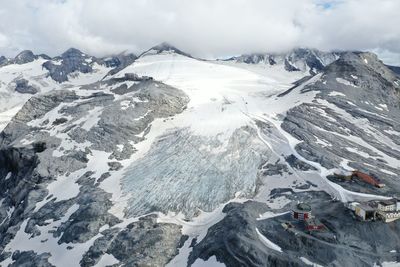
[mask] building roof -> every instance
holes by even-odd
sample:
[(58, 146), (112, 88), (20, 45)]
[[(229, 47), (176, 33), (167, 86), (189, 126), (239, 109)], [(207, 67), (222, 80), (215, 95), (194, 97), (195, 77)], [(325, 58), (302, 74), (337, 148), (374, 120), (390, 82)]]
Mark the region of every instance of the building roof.
[(311, 206), (305, 203), (299, 203), (294, 210), (296, 211), (303, 212), (310, 212), (311, 210)]
[(357, 205), (359, 208), (365, 211), (375, 211), (376, 209), (372, 207), (367, 203), (359, 203), (361, 204)]
[(385, 206), (388, 206), (396, 204), (397, 200), (396, 202), (396, 199), (391, 199), (387, 200), (382, 200), (378, 203)]

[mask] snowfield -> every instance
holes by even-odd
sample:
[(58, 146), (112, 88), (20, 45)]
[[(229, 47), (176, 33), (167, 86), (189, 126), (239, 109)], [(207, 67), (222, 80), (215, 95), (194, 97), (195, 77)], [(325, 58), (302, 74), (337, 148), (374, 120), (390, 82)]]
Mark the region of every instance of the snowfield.
[[(126, 73), (136, 73), (142, 76), (150, 76), (159, 81), (183, 90), (191, 98), (186, 111), (166, 121), (162, 127), (153, 127), (149, 134), (153, 137), (152, 130), (157, 132), (157, 139), (151, 138), (140, 144), (147, 143), (145, 150), (139, 149), (138, 153), (142, 156), (128, 167), (122, 184), (123, 191), (127, 194), (132, 195), (128, 210), (133, 217), (149, 211), (148, 207), (156, 207), (165, 211), (172, 210), (177, 211), (182, 210), (192, 215), (195, 208), (211, 211), (219, 205), (233, 198), (237, 193), (245, 197), (254, 197), (259, 166), (269, 159), (271, 147), (259, 137), (257, 125), (258, 120), (276, 120), (276, 124), (279, 125), (278, 115), (296, 105), (312, 100), (316, 92), (301, 94), (297, 91), (284, 98), (278, 98), (277, 95), (287, 90), (300, 76), (299, 72), (289, 73), (281, 65), (269, 67), (246, 67), (241, 62), (237, 64), (198, 60), (174, 53), (164, 52), (160, 54), (146, 54), (114, 77), (124, 77)], [(310, 84), (319, 79), (318, 74), (305, 84)], [(147, 195), (146, 190), (148, 184), (153, 189)]]

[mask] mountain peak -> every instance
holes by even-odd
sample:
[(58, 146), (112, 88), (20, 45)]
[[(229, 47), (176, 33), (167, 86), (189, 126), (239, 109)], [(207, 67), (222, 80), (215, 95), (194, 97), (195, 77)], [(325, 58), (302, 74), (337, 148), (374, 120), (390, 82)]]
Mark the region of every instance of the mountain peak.
[(231, 58), (227, 60), (231, 60), (248, 64), (262, 64), (271, 65), (280, 64), (284, 66), (285, 70), (290, 71), (309, 71), (312, 75), (323, 70), (325, 66), (327, 66), (338, 58), (340, 54), (335, 52), (323, 52), (315, 49), (305, 48), (296, 48), (292, 50), (285, 53), (257, 53), (247, 54)]
[(165, 52), (170, 52), (178, 54), (189, 57), (193, 57), (191, 55), (184, 52), (172, 45), (166, 42), (162, 42), (162, 43), (153, 47), (147, 51), (142, 54), (141, 57), (142, 55), (155, 54), (159, 54)]
[(14, 58), (14, 63), (17, 64), (23, 64), (28, 63), (33, 61), (37, 58), (36, 54), (35, 56), (31, 50), (25, 50), (21, 52)]
[(174, 46), (167, 42), (164, 42), (160, 43), (160, 44), (153, 47), (153, 49), (158, 50), (175, 50), (176, 48)]
[(0, 66), (5, 65), (9, 60), (4, 56), (0, 56)]
[(74, 48), (70, 48), (67, 50), (63, 53), (62, 53), (61, 57), (77, 56), (81, 57), (86, 55), (78, 49)]
[(358, 51), (354, 52), (344, 52), (339, 59), (327, 68), (336, 75), (351, 71), (355, 74), (359, 76), (363, 75), (371, 76), (375, 72), (388, 81), (396, 87), (400, 86), (394, 81), (398, 80), (397, 74), (380, 60), (377, 55), (371, 52), (361, 52)]

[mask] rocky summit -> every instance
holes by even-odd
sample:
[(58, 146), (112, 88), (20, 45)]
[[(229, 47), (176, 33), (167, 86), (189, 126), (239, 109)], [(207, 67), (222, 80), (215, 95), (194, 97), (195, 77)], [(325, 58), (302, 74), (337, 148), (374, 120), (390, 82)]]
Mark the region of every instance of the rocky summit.
[(303, 266), (383, 266), (388, 263), (400, 264), (400, 220), (383, 219), (382, 204), (395, 214), (400, 196), (400, 81), (397, 67), (385, 65), (375, 54), (367, 52), (322, 52), (314, 49), (300, 48), (281, 54), (258, 53), (217, 60), (198, 59), (164, 42), (139, 55), (121, 54), (97, 59), (73, 47), (55, 58), (25, 50), (14, 59), (0, 58), (0, 266)]

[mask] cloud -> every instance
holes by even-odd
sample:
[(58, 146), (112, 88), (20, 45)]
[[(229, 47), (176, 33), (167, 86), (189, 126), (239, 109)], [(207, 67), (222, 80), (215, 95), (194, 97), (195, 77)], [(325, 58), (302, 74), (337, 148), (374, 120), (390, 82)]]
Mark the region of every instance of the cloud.
[(58, 54), (70, 47), (76, 47), (95, 55), (105, 55), (126, 50), (139, 53), (152, 46), (164, 41), (170, 42), (185, 51), (201, 57), (225, 56), (254, 52), (280, 52), (299, 46), (310, 47), (326, 50), (366, 50), (385, 51), (386, 55), (393, 54), (400, 54), (400, 17), (397, 12), (400, 8), (400, 1), (394, 0), (236, 0), (115, 0), (111, 1), (103, 0), (1, 0), (0, 11), (0, 53), (11, 56), (23, 49), (31, 49), (38, 53)]

